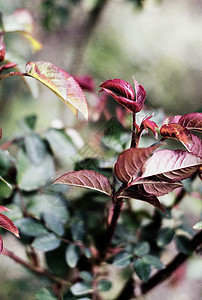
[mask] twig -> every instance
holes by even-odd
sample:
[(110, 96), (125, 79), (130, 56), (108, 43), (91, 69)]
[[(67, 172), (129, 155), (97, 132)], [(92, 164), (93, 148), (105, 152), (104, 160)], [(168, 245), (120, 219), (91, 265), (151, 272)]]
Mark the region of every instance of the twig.
[(54, 274), (47, 270), (39, 266), (32, 265), (27, 262), (14, 254), (13, 252), (5, 248), (4, 247), (2, 254), (7, 256), (14, 260), (15, 262), (20, 264), (21, 265), (37, 274), (45, 277), (49, 279), (53, 282), (61, 285), (62, 286), (70, 287), (71, 285), (72, 284), (68, 281), (66, 281), (66, 280), (56, 276)]
[(137, 114), (133, 113), (133, 120), (132, 131), (131, 144), (131, 148), (136, 148), (138, 144), (138, 137), (136, 132), (137, 128), (136, 119), (136, 115)]

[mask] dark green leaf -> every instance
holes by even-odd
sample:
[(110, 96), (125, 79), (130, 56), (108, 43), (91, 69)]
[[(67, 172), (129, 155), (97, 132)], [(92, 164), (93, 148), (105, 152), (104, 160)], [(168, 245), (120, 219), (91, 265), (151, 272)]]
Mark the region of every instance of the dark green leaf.
[(181, 235), (177, 235), (175, 238), (176, 245), (179, 251), (185, 254), (191, 254), (193, 251), (193, 247), (190, 240), (185, 236)]
[(158, 233), (157, 240), (157, 245), (160, 247), (162, 247), (170, 243), (171, 242), (173, 238), (175, 233), (173, 229), (172, 228), (164, 227), (166, 228), (161, 228)]
[(72, 235), (74, 240), (77, 241), (79, 240), (82, 241), (85, 233), (85, 227), (84, 223), (82, 219), (76, 219), (72, 222), (71, 231)]
[(25, 137), (24, 142), (25, 146), (25, 150), (27, 154), (27, 155), (33, 164), (39, 165), (43, 160), (47, 152), (46, 146), (42, 140), (38, 135), (34, 133), (31, 133), (26, 136)]
[(58, 235), (61, 236), (64, 234), (64, 228), (62, 223), (60, 219), (57, 215), (52, 212), (48, 212), (44, 213), (44, 220), (49, 229)]
[(79, 277), (85, 281), (90, 283), (91, 282), (93, 281), (93, 277), (91, 273), (86, 271), (82, 271), (79, 273)]
[(35, 129), (36, 122), (37, 118), (36, 115), (32, 115), (28, 116), (24, 118), (21, 120), (20, 120), (19, 124), (21, 128), (25, 130), (25, 132), (29, 132)]
[(61, 242), (59, 238), (54, 234), (53, 233), (49, 233), (40, 236), (36, 238), (32, 244), (32, 246), (38, 249), (39, 250), (46, 252), (46, 251), (50, 251), (55, 249), (59, 246)]
[(85, 283), (81, 282), (77, 282), (77, 283), (73, 285), (70, 289), (73, 294), (77, 296), (85, 295), (91, 293), (92, 293), (92, 287), (89, 285)]
[(150, 251), (150, 247), (148, 242), (140, 242), (135, 246), (134, 250), (134, 254), (138, 256), (143, 256), (149, 252)]
[(152, 255), (148, 255), (148, 254), (143, 257), (144, 262), (148, 264), (153, 266), (156, 269), (162, 269), (164, 266), (160, 260), (159, 261), (158, 257)]
[(126, 252), (122, 252), (118, 254), (117, 254), (114, 259), (113, 262), (114, 265), (119, 268), (123, 268), (127, 266), (131, 263), (131, 258), (132, 260), (133, 255)]
[(75, 244), (71, 244), (67, 246), (66, 253), (66, 261), (69, 266), (69, 267), (74, 268), (77, 264), (81, 254), (80, 248), (76, 245)]
[(33, 164), (31, 162), (27, 155), (21, 149), (18, 154), (17, 170), (18, 170), (17, 178), (17, 182), (20, 189), (27, 191), (30, 191), (35, 190), (45, 185), (46, 181), (53, 175), (54, 171), (54, 165), (53, 158), (48, 154), (46, 154), (43, 160), (39, 165)]
[(177, 227), (177, 232), (179, 232), (179, 230), (186, 234), (191, 235), (189, 236), (193, 236), (195, 233), (193, 229), (193, 228), (186, 224), (181, 224), (181, 225)]
[(55, 298), (46, 288), (43, 288), (39, 290), (36, 295), (36, 300), (56, 300), (56, 296)]
[(21, 233), (22, 230), (22, 233), (27, 235), (30, 236), (39, 236), (39, 235), (47, 233), (47, 231), (43, 224), (39, 221), (35, 220), (31, 218), (24, 218), (17, 220), (15, 223), (15, 224), (19, 229)]
[(145, 262), (143, 258), (137, 258), (139, 259), (135, 260), (134, 265), (134, 269), (139, 278), (145, 282), (148, 280), (151, 273), (151, 266), (147, 263)]
[(105, 279), (101, 279), (98, 283), (97, 287), (99, 291), (104, 292), (109, 291), (111, 289), (112, 285), (112, 284), (109, 280)]

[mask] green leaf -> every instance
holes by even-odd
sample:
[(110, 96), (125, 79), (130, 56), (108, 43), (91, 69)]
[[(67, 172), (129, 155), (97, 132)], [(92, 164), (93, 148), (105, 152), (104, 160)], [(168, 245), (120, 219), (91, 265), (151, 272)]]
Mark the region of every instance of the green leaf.
[(36, 237), (34, 236), (39, 236), (39, 235), (47, 233), (47, 231), (43, 224), (39, 221), (35, 220), (31, 218), (23, 218), (16, 221), (15, 222), (16, 225), (23, 234), (27, 234), (25, 235)]
[(202, 229), (202, 221), (200, 221), (196, 223), (193, 227), (194, 229), (198, 230)]
[(12, 185), (7, 182), (1, 175), (0, 178), (1, 182), (2, 180), (12, 191)]
[(149, 252), (150, 251), (150, 247), (148, 242), (140, 242), (135, 246), (134, 250), (134, 254), (138, 256), (143, 256)]
[(158, 257), (152, 255), (148, 255), (148, 254), (143, 257), (144, 262), (148, 264), (153, 266), (156, 269), (160, 269), (164, 268), (164, 266), (160, 260), (159, 261)]
[(124, 268), (130, 264), (131, 262), (131, 258), (132, 260), (133, 255), (126, 252), (120, 252), (122, 253), (118, 253), (115, 257), (113, 261), (113, 263), (116, 267), (120, 268)]
[(48, 154), (45, 155), (43, 161), (38, 165), (33, 164), (25, 153), (24, 151), (20, 150), (18, 154), (17, 170), (18, 170), (17, 178), (17, 182), (20, 189), (27, 191), (30, 191), (35, 190), (45, 185), (45, 184), (50, 177), (54, 172), (54, 165), (53, 158)]
[(30, 133), (29, 135), (25, 136), (24, 142), (27, 155), (33, 164), (40, 165), (44, 158), (47, 153), (46, 145), (45, 144), (39, 136), (40, 135), (38, 135), (34, 133)]
[(74, 219), (71, 225), (71, 230), (72, 236), (74, 241), (82, 241), (85, 233), (85, 225), (83, 220), (81, 219), (77, 219), (76, 217), (75, 221)]
[(139, 259), (135, 260), (134, 265), (134, 269), (139, 278), (145, 282), (148, 280), (151, 273), (151, 266), (147, 263), (145, 262), (143, 258), (137, 258)]
[(92, 287), (89, 285), (85, 283), (81, 282), (78, 282), (74, 284), (70, 289), (73, 294), (77, 296), (85, 295), (91, 293), (92, 293)]
[(40, 236), (36, 238), (32, 244), (33, 247), (37, 248), (37, 249), (45, 252), (53, 250), (59, 247), (59, 246), (61, 242), (59, 238), (53, 233), (49, 233)]
[(75, 244), (71, 244), (67, 246), (65, 258), (66, 258), (66, 261), (69, 266), (69, 267), (73, 268), (76, 267), (77, 264), (81, 254), (80, 248), (76, 245)]
[(91, 282), (93, 281), (93, 277), (91, 273), (86, 271), (82, 271), (79, 273), (79, 277), (85, 281), (90, 283)]
[(176, 235), (175, 240), (176, 245), (179, 251), (185, 254), (191, 254), (193, 251), (193, 247), (191, 243), (190, 238), (189, 240), (186, 236), (182, 235)]
[(56, 298), (45, 288), (41, 288), (36, 294), (36, 300), (56, 300)]
[(168, 244), (172, 241), (173, 238), (175, 233), (174, 229), (166, 227), (165, 228), (161, 228), (158, 233), (157, 240), (157, 245), (160, 247), (162, 247)]
[(111, 281), (110, 281), (106, 279), (102, 279), (98, 281), (98, 283), (97, 287), (99, 291), (104, 292), (109, 291), (111, 289), (112, 285)]
[(30, 132), (35, 129), (37, 118), (37, 116), (35, 115), (30, 115), (26, 117), (19, 121), (19, 124), (22, 129), (24, 129), (25, 132)]
[(55, 214), (51, 212), (46, 212), (43, 217), (45, 222), (49, 229), (58, 235), (61, 236), (64, 234), (64, 228), (62, 223), (59, 217)]
[(30, 76), (38, 80), (49, 88), (58, 95), (71, 110), (77, 117), (78, 109), (88, 121), (88, 109), (85, 95), (76, 80), (69, 74), (51, 63), (43, 61), (37, 62), (31, 62), (27, 63), (26, 68), (26, 73)]

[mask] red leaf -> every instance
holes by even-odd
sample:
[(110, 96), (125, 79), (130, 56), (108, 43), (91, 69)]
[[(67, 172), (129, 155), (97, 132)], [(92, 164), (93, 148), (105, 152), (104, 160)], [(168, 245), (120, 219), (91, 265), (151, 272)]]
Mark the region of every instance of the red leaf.
[(186, 151), (180, 150), (169, 150), (166, 149), (157, 151), (143, 164), (142, 169), (142, 173), (141, 178), (148, 178), (153, 177), (150, 179), (171, 182), (178, 182), (187, 178), (191, 176), (199, 168), (202, 163), (202, 159)]
[(178, 122), (181, 125), (187, 128), (188, 129), (193, 129), (201, 131), (202, 129), (202, 113), (190, 113), (181, 117)]
[[(4, 61), (6, 48), (4, 41), (4, 35), (2, 30), (0, 33), (0, 62), (3, 62)], [(1, 19), (0, 21), (1, 22)], [(0, 25), (1, 27), (1, 24)]]
[(101, 174), (91, 170), (79, 170), (81, 171), (77, 171), (64, 174), (55, 180), (53, 184), (67, 184), (67, 185), (80, 187), (98, 191), (108, 195), (109, 196), (111, 196), (112, 192), (111, 184), (110, 183), (108, 179), (108, 178)]
[(2, 128), (0, 126), (0, 140), (2, 137)]
[(49, 88), (53, 91), (65, 102), (75, 115), (77, 115), (78, 109), (88, 121), (88, 108), (85, 95), (76, 80), (69, 74), (51, 63), (42, 61), (40, 62), (31, 62), (27, 63), (26, 68), (26, 73), (30, 76), (38, 80)]
[(165, 213), (166, 213), (164, 208), (156, 196), (151, 194), (147, 193), (144, 188), (143, 185), (138, 185), (134, 186), (130, 186), (129, 188), (125, 189), (123, 189), (118, 197), (132, 198), (144, 201), (150, 204), (159, 209)]
[(101, 84), (100, 87), (103, 88), (99, 91), (104, 91), (111, 95), (116, 101), (134, 113), (135, 113), (139, 112), (142, 108), (146, 97), (146, 93), (143, 87), (137, 83), (134, 78), (136, 97), (136, 102), (135, 99), (135, 94), (133, 89), (131, 85), (127, 82), (123, 80), (119, 79), (109, 79)]
[(184, 127), (179, 124), (175, 123), (170, 123), (172, 124), (166, 124), (161, 127), (160, 131), (161, 135), (165, 137), (166, 138), (174, 138), (181, 141), (185, 146), (186, 148), (190, 150), (192, 145), (192, 135), (190, 131)]
[(145, 118), (144, 118), (140, 126), (140, 129), (147, 129), (147, 128), (151, 130), (156, 138), (158, 138), (158, 133), (156, 132), (156, 128), (158, 128), (157, 124), (154, 122), (149, 120), (153, 115), (150, 116)]
[(89, 75), (84, 75), (80, 76), (74, 76), (75, 79), (79, 84), (82, 89), (90, 92), (94, 92), (95, 90), (95, 83), (93, 77), (92, 77)]
[(163, 121), (163, 125), (166, 124), (174, 123), (178, 123), (179, 119), (183, 116), (180, 115), (177, 115), (173, 116), (165, 117)]
[(10, 219), (6, 216), (2, 214), (0, 214), (0, 227), (2, 227), (7, 230), (11, 232), (18, 237), (19, 237), (19, 233), (18, 229)]
[(7, 63), (0, 67), (0, 72), (4, 70), (12, 68), (18, 65), (15, 63), (9, 62), (11, 63)]
[(130, 181), (135, 175), (138, 172), (142, 165), (146, 160), (152, 153), (154, 151), (160, 146), (160, 144), (156, 144), (147, 148), (131, 148), (127, 150), (120, 154), (117, 161), (115, 165), (115, 173), (118, 178), (121, 182), (126, 183)]
[(0, 234), (0, 255), (2, 253), (3, 249), (3, 240)]
[(202, 158), (202, 140), (198, 137), (196, 135), (192, 134), (192, 143), (190, 149), (188, 149), (190, 153), (191, 153)]

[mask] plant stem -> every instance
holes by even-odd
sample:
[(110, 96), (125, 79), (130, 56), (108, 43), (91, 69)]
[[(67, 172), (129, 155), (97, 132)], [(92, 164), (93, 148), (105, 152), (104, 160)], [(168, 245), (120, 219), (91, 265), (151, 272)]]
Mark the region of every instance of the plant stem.
[(68, 281), (66, 281), (66, 280), (56, 276), (54, 274), (47, 270), (39, 266), (32, 265), (22, 259), (14, 254), (13, 252), (5, 248), (4, 247), (2, 254), (7, 256), (14, 260), (17, 263), (34, 272), (51, 280), (51, 281), (61, 285), (62, 286), (70, 287), (71, 285), (72, 284)]
[(137, 126), (136, 123), (136, 115), (137, 114), (133, 113), (133, 118), (132, 131), (131, 146), (131, 148), (136, 148), (137, 146), (137, 141), (136, 126)]

